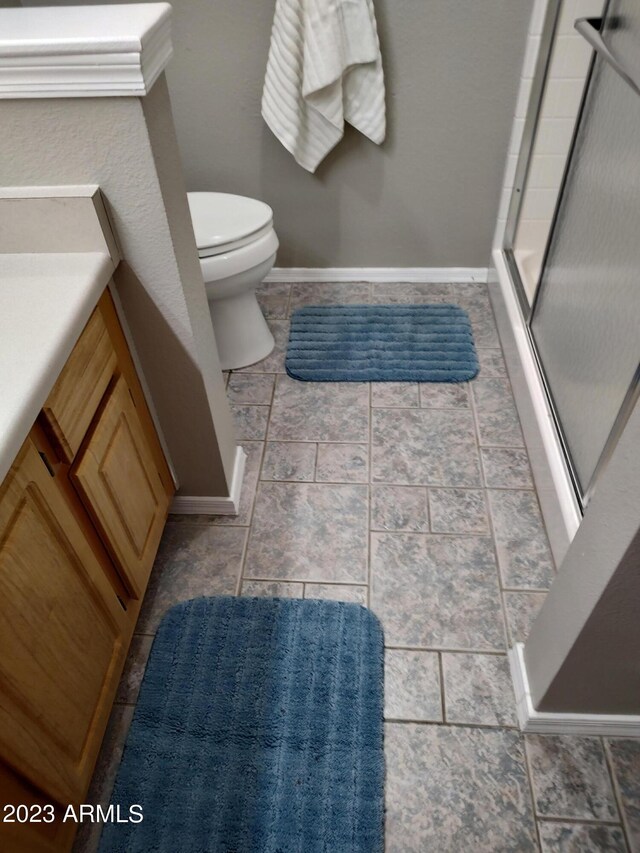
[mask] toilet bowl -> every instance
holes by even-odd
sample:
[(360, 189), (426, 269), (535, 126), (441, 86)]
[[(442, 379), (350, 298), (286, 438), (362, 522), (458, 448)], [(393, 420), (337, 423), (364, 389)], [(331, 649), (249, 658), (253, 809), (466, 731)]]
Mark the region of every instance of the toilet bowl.
[(187, 195), (213, 327), (222, 369), (227, 370), (248, 366), (266, 357), (274, 348), (274, 338), (268, 327), (256, 298), (256, 288), (273, 267), (279, 243), (273, 225), (272, 209), (261, 201), (225, 193), (194, 192)]

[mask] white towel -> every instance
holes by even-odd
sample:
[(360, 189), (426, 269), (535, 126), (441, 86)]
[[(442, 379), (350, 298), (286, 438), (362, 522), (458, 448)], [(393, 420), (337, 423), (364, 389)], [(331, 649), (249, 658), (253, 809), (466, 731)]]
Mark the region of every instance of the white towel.
[(343, 136), (345, 120), (377, 144), (384, 140), (386, 127), (384, 79), (373, 4), (373, 0), (277, 0), (262, 100), (262, 115), (271, 130), (302, 167), (312, 172)]

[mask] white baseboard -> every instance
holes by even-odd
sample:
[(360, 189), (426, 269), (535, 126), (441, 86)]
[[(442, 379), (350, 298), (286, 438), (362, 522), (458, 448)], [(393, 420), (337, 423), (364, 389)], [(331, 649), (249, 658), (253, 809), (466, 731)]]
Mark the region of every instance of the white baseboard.
[(546, 734), (561, 734), (605, 736), (640, 737), (640, 715), (618, 715), (540, 712), (535, 710), (532, 703), (529, 684), (524, 657), (524, 644), (518, 643), (509, 652), (509, 660), (516, 701), (517, 716), (521, 730), (525, 733)]
[(237, 447), (230, 493), (229, 497), (199, 496), (187, 496), (179, 495), (173, 498), (170, 511), (174, 514), (230, 515), (237, 515), (239, 510), (240, 496), (246, 459), (246, 455), (242, 447)]
[(389, 268), (383, 267), (363, 268), (353, 267), (331, 268), (286, 268), (274, 267), (264, 282), (407, 282), (428, 283), (487, 282), (488, 268), (467, 268), (397, 267)]

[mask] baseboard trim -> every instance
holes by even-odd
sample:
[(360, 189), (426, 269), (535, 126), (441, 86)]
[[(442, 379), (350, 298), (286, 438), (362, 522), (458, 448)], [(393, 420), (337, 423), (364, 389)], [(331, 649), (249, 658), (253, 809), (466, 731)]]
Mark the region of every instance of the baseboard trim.
[(334, 268), (294, 268), (274, 267), (266, 278), (265, 282), (396, 282), (452, 283), (472, 281), (486, 283), (488, 276), (488, 268), (461, 268), (401, 267), (387, 268), (383, 267), (365, 268), (352, 267)]
[(640, 715), (617, 715), (540, 712), (533, 707), (524, 657), (524, 645), (518, 642), (508, 653), (516, 703), (517, 716), (520, 728), (524, 733), (635, 737), (640, 737)]
[(172, 514), (237, 515), (239, 511), (240, 497), (246, 459), (246, 455), (242, 447), (237, 447), (230, 493), (229, 497), (199, 496), (187, 496), (179, 495), (173, 498), (170, 511)]

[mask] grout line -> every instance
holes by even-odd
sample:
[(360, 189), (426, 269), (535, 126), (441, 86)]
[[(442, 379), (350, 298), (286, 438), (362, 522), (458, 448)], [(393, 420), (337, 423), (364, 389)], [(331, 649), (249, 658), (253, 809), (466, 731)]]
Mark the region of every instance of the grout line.
[(309, 584), (340, 587), (345, 586), (350, 586), (367, 587), (367, 581), (358, 580), (352, 581), (345, 581), (327, 580), (315, 578), (279, 578), (262, 576), (254, 577), (244, 577), (245, 581), (246, 580), (274, 583), (274, 582), (287, 583)]
[(426, 486), (422, 488), (424, 488), (427, 520), (427, 530), (432, 533), (432, 516), (430, 502), (430, 488)]
[(536, 821), (552, 823), (568, 823), (574, 825), (604, 826), (616, 828), (620, 828), (624, 834), (624, 825), (619, 821), (614, 821), (603, 819), (566, 817), (560, 816), (550, 816), (542, 815), (535, 813)]
[(385, 648), (393, 650), (416, 651), (421, 651), (439, 653), (487, 655), (494, 656), (505, 657), (507, 653), (506, 647), (500, 650), (490, 649), (458, 648), (451, 647), (427, 646), (413, 646), (391, 643), (385, 643)]
[(524, 733), (521, 737), (521, 741), (524, 760), (524, 767), (529, 789), (531, 809), (537, 843), (540, 850), (542, 849), (540, 833), (536, 805), (536, 793), (534, 784), (533, 775), (530, 764), (527, 748), (527, 739)]
[(469, 652), (465, 650), (457, 649), (439, 649), (438, 651), (443, 654), (460, 655), (466, 655), (473, 654), (474, 656), (507, 657), (507, 651), (493, 652), (495, 651)]
[[(488, 528), (491, 539), (496, 568), (496, 579), (498, 587), (499, 599), (499, 606), (502, 616), (504, 636), (508, 649), (509, 647), (509, 633), (506, 609), (502, 592), (504, 588), (501, 563), (498, 551), (498, 546), (489, 491), (485, 485), (485, 505), (487, 513)], [(484, 479), (482, 464), (481, 440), (480, 431), (480, 425), (475, 395), (472, 390), (471, 396), (471, 406), (475, 429), (476, 438), (478, 443), (478, 454), (480, 462), (481, 471), (481, 475)], [(515, 706), (515, 697), (512, 697), (514, 706)]]
[(384, 723), (417, 725), (422, 726), (433, 726), (470, 729), (489, 731), (501, 730), (506, 731), (517, 731), (517, 726), (502, 724), (498, 725), (494, 725), (479, 723), (475, 723), (434, 720), (408, 719), (402, 718), (384, 717)]
[(288, 289), (287, 297), (287, 301), (285, 309), (285, 319), (290, 319), (290, 312), (292, 296), (292, 292), (293, 288), (291, 283)]
[(613, 761), (613, 757), (610, 751), (609, 743), (607, 738), (601, 738), (607, 768), (611, 784), (623, 834), (628, 850), (632, 850), (631, 839), (631, 833), (621, 791), (615, 770)]
[(444, 665), (442, 653), (438, 651), (437, 655), (438, 659), (438, 668), (440, 689), (441, 709), (442, 719), (443, 723), (447, 724), (446, 707), (445, 692), (444, 669)]
[(448, 539), (449, 538), (480, 539), (485, 540), (491, 538), (489, 533), (478, 534), (474, 532), (470, 533), (453, 533), (449, 532), (445, 533), (434, 533), (427, 531), (415, 531), (402, 529), (398, 530), (384, 529), (377, 529), (373, 532), (380, 533), (387, 533), (395, 536), (422, 537), (431, 540), (442, 538)]
[[(370, 382), (369, 387), (368, 435), (368, 440), (367, 444), (368, 454), (368, 501), (367, 530), (367, 577), (368, 581), (366, 602), (368, 607), (371, 607), (372, 601), (372, 589), (373, 575), (372, 564), (373, 542), (372, 532), (373, 522), (372, 502), (373, 500), (373, 386)], [(373, 285), (370, 285), (370, 293), (371, 295)]]
[(290, 479), (286, 480), (282, 479), (282, 480), (266, 478), (260, 478), (260, 482), (265, 483), (279, 483), (285, 485), (297, 485), (320, 486), (341, 486), (364, 487), (368, 485), (366, 481), (350, 481), (308, 480), (296, 480)]
[[(356, 481), (350, 480), (313, 480), (307, 479), (260, 477), (262, 482), (300, 483), (313, 483), (319, 485), (359, 485), (390, 486), (411, 489), (432, 489), (440, 491), (488, 491), (484, 486), (449, 486), (412, 484), (406, 483), (394, 483), (386, 481), (370, 483), (365, 480)], [(510, 487), (490, 487), (490, 491), (511, 492), (530, 492), (535, 490), (533, 489)], [(242, 439), (241, 441), (252, 441), (256, 443), (262, 443), (261, 439)], [(311, 445), (311, 442), (304, 442)]]
[[(257, 502), (260, 483), (260, 475), (266, 451), (266, 440), (264, 440), (261, 447), (259, 457), (257, 461), (257, 470), (258, 474), (249, 512), (248, 525), (243, 556), (241, 564), (240, 577), (237, 594), (241, 594), (242, 584), (246, 577), (245, 573), (249, 548), (249, 543), (252, 531), (254, 516)], [(270, 406), (267, 422), (267, 426), (271, 416), (271, 408)]]
[(329, 444), (339, 446), (363, 445), (367, 443), (367, 438), (363, 438), (359, 440), (343, 441), (345, 440), (328, 440), (324, 438), (296, 438), (292, 439), (288, 438), (277, 438), (273, 439), (269, 439), (270, 443), (287, 444)]
[(250, 532), (250, 528), (246, 528), (246, 532), (244, 536), (243, 546), (235, 589), (234, 595), (239, 596), (241, 592), (243, 580), (244, 567), (247, 555)]

